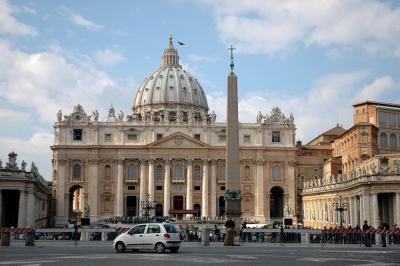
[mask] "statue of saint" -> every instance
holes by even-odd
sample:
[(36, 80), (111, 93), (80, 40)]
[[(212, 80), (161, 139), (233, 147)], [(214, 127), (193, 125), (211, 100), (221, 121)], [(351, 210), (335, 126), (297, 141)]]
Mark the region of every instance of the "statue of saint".
[(62, 121), (62, 113), (61, 108), (57, 113), (57, 121), (60, 122)]
[(169, 122), (169, 111), (167, 110), (165, 110), (164, 121)]
[(99, 117), (99, 113), (97, 109), (93, 112), (94, 120), (96, 122), (97, 122)]
[(124, 115), (123, 111), (121, 109), (118, 115), (118, 119), (121, 121), (123, 121)]
[(211, 120), (212, 124), (215, 124), (216, 120), (216, 115), (214, 111), (212, 111), (211, 116)]
[(193, 118), (193, 114), (191, 110), (189, 110), (188, 115), (188, 123), (192, 123)]
[(26, 171), (26, 167), (27, 163), (23, 160), (21, 163), (21, 169), (22, 171)]
[(261, 111), (258, 111), (256, 119), (258, 125), (259, 124), (260, 124), (262, 119), (262, 115)]

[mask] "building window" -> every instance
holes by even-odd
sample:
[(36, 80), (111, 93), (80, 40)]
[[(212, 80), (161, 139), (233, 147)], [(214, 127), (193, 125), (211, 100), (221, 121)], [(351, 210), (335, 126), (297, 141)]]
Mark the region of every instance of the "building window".
[(128, 167), (128, 179), (134, 179), (138, 178), (138, 169), (137, 165), (133, 164), (130, 164)]
[(73, 132), (73, 140), (76, 141), (82, 141), (82, 129), (74, 129)]
[(220, 165), (219, 170), (219, 179), (225, 179), (226, 177), (226, 169), (225, 164), (221, 164), (223, 165)]
[(163, 187), (161, 186), (156, 186), (156, 190), (158, 191), (162, 191), (163, 189)]
[(392, 133), (390, 136), (390, 148), (392, 149), (396, 149), (397, 147), (397, 139), (396, 135)]
[(226, 140), (226, 135), (225, 134), (221, 134), (221, 136), (220, 134), (218, 138), (220, 142), (225, 142)]
[(161, 140), (163, 138), (163, 134), (160, 133), (156, 135), (156, 138), (157, 140)]
[(105, 177), (106, 179), (110, 179), (111, 177), (111, 167), (110, 165), (106, 165), (105, 168)]
[(280, 131), (273, 131), (272, 134), (272, 142), (275, 143), (280, 143)]
[(156, 167), (156, 179), (161, 180), (163, 179), (163, 166), (160, 164), (159, 163)]
[(226, 187), (225, 186), (221, 186), (220, 189), (221, 191), (225, 191)]
[(136, 187), (133, 185), (129, 185), (128, 188), (128, 190), (136, 190)]
[(387, 137), (386, 133), (382, 132), (380, 135), (380, 144), (381, 148), (386, 148), (387, 146)]
[(201, 178), (201, 170), (199, 165), (195, 165), (194, 168), (194, 170), (193, 175), (195, 180), (200, 180)]
[(182, 170), (183, 170), (181, 165), (179, 164), (178, 163), (175, 167), (174, 176), (177, 178), (183, 178), (183, 175)]
[(80, 179), (81, 177), (81, 165), (79, 164), (75, 164), (73, 168), (73, 178), (76, 179)]
[(273, 169), (273, 180), (281, 180), (281, 170), (280, 166), (276, 165), (275, 165)]
[(111, 142), (112, 140), (112, 134), (110, 133), (106, 133), (104, 136), (104, 141), (107, 142)]
[(201, 189), (201, 187), (199, 186), (194, 186), (194, 190), (196, 191), (200, 191)]
[(198, 140), (202, 139), (200, 137), (202, 136), (199, 134), (194, 134), (194, 138)]
[(138, 138), (137, 134), (128, 134), (128, 141), (137, 141), (137, 137)]
[(247, 144), (250, 144), (251, 142), (251, 136), (249, 135), (244, 135), (244, 139), (243, 142)]
[(245, 179), (249, 179), (250, 177), (250, 166), (248, 165), (247, 164), (244, 168), (244, 177)]

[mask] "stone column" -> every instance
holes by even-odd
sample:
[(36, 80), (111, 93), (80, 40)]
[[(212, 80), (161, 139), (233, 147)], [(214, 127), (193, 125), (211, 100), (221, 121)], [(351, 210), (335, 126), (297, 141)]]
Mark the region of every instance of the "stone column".
[(120, 217), (124, 216), (123, 215), (123, 170), (123, 161), (124, 160), (120, 159), (117, 162), (117, 180), (116, 199), (116, 209), (115, 216)]
[(35, 221), (36, 211), (35, 206), (36, 208), (36, 199), (34, 194), (33, 191), (28, 191), (27, 200), (27, 209), (26, 214), (27, 212), (26, 219), (26, 227), (36, 226), (35, 225)]
[(98, 219), (98, 160), (91, 160), (93, 161), (89, 161), (89, 168), (88, 193), (88, 204), (90, 212), (90, 216), (91, 222), (99, 220)]
[(395, 213), (395, 220), (396, 218), (395, 222), (399, 228), (400, 226), (400, 193), (398, 193), (400, 192), (396, 193), (395, 198), (395, 209), (394, 207)]
[[(294, 160), (289, 160), (286, 167), (288, 180), (288, 204), (292, 211), (292, 212), (296, 210), (296, 191), (295, 172), (295, 164)], [(289, 216), (294, 218), (293, 221), (294, 224), (297, 224), (297, 219), (291, 215)]]
[(3, 227), (2, 219), (3, 215), (2, 213), (3, 211), (2, 200), (3, 194), (2, 196), (2, 191), (0, 188), (0, 228)]
[(348, 210), (349, 216), (349, 224), (353, 227), (355, 226), (354, 219), (354, 209), (353, 211), (354, 205), (354, 197), (350, 197), (349, 202)]
[(364, 194), (363, 197), (363, 214), (364, 220), (367, 220), (369, 225), (371, 225), (370, 207), (370, 195), (366, 194)]
[(208, 217), (209, 215), (209, 211), (208, 207), (209, 205), (208, 198), (209, 200), (208, 185), (208, 161), (209, 160), (206, 159), (202, 160), (203, 166), (203, 170), (202, 189), (202, 205), (201, 203), (202, 212), (201, 216), (204, 217)]
[(26, 218), (27, 214), (26, 209), (26, 192), (21, 190), (20, 193), (19, 201), (18, 218), (18, 227), (21, 228), (25, 228), (26, 226)]
[(66, 160), (58, 160), (57, 164), (56, 189), (56, 213), (55, 226), (58, 227), (63, 227), (65, 226), (67, 222), (67, 218), (65, 216), (65, 189), (66, 167)]
[(154, 160), (149, 160), (149, 175), (148, 186), (149, 200), (150, 202), (154, 202), (155, 197), (154, 196)]
[(168, 216), (169, 215), (170, 205), (171, 199), (170, 201), (171, 196), (171, 192), (170, 183), (171, 185), (170, 176), (170, 168), (171, 162), (170, 164), (170, 159), (166, 159), (168, 160), (165, 160), (165, 167), (164, 165), (165, 172), (164, 177), (165, 175), (164, 184), (164, 216)]
[(146, 176), (145, 176), (147, 165), (147, 161), (145, 160), (141, 160), (140, 163), (140, 182), (139, 201), (139, 215), (142, 216), (143, 216), (143, 210), (141, 207), (141, 203), (146, 201)]
[(210, 215), (211, 217), (215, 217), (219, 215), (217, 215), (217, 210), (216, 206), (217, 202), (216, 189), (216, 162), (217, 161), (213, 160), (211, 162), (211, 181), (210, 179), (211, 185), (210, 197), (211, 203), (211, 211)]
[(364, 210), (364, 202), (363, 195), (359, 195), (359, 206), (358, 204), (359, 212), (359, 224), (361, 228), (363, 224), (365, 219)]
[[(186, 161), (187, 165), (187, 186), (186, 205), (186, 209), (191, 210), (193, 209), (193, 205), (192, 200), (193, 192), (192, 173), (192, 160), (190, 159)], [(192, 215), (186, 215), (186, 217), (192, 217)]]
[(256, 183), (255, 204), (255, 208), (256, 218), (260, 223), (264, 223), (265, 221), (264, 200), (265, 200), (264, 193), (264, 161), (262, 160), (257, 160), (256, 173)]
[(378, 200), (378, 195), (379, 194), (375, 193), (373, 194), (372, 195), (372, 218), (371, 225), (376, 229), (378, 229), (379, 225), (379, 217)]

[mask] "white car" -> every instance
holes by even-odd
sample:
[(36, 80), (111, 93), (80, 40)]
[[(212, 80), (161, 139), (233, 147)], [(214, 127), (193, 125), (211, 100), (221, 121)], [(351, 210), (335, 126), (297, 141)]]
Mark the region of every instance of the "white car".
[(180, 235), (174, 225), (167, 223), (147, 223), (145, 224), (138, 224), (131, 228), (126, 232), (121, 234), (114, 239), (113, 244), (114, 249), (118, 252), (123, 252), (126, 250), (132, 250), (147, 249), (154, 250), (159, 253), (163, 253), (165, 249), (169, 249), (172, 253), (176, 253), (179, 250), (181, 242)]

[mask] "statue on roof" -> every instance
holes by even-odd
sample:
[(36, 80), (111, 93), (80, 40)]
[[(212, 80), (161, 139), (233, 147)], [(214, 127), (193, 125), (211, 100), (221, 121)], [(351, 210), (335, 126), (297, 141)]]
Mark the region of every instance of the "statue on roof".
[(23, 160), (21, 163), (21, 170), (25, 172), (26, 171), (26, 167), (27, 163)]
[(6, 165), (6, 169), (11, 170), (18, 170), (18, 167), (16, 161), (17, 154), (14, 152), (12, 152), (8, 154), (9, 158), (9, 160), (7, 164)]
[(38, 174), (38, 169), (33, 161), (32, 160), (31, 167), (31, 172), (34, 173)]
[(62, 113), (61, 108), (59, 111), (58, 109), (57, 116), (57, 121), (60, 122), (62, 121)]
[(256, 120), (257, 124), (260, 124), (262, 120), (262, 116), (263, 118), (261, 111), (258, 111), (257, 114)]
[(124, 115), (123, 111), (121, 109), (118, 115), (118, 119), (121, 121), (123, 121)]
[(96, 109), (93, 113), (95, 123), (96, 122), (98, 122), (99, 114), (98, 110)]
[(214, 111), (212, 111), (211, 114), (211, 123), (214, 124), (215, 124), (216, 120), (216, 115)]

